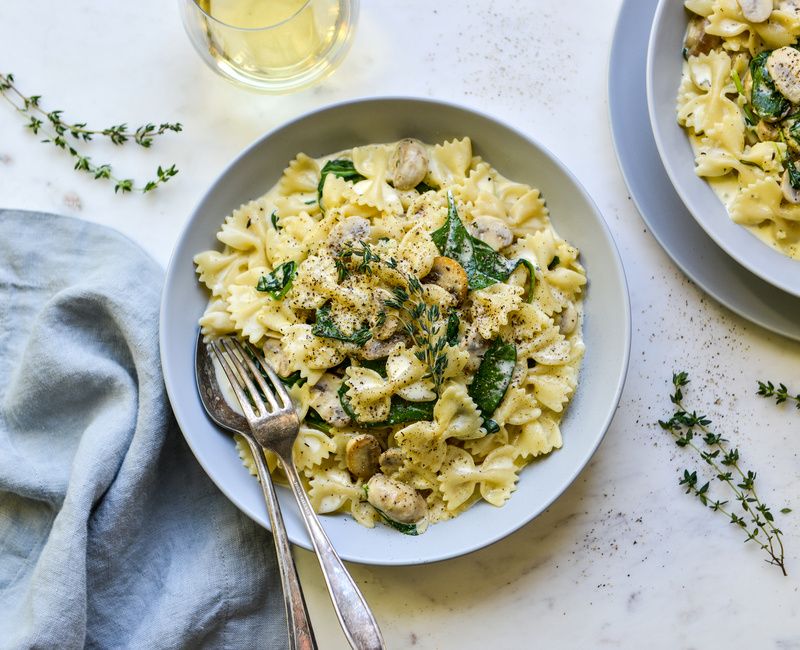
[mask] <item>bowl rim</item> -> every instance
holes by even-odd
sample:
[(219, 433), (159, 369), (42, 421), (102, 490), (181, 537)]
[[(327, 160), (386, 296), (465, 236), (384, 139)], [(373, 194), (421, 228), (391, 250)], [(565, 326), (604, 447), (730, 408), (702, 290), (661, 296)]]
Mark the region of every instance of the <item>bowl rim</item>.
[[(663, 131), (655, 98), (655, 86), (656, 46), (660, 33), (659, 28), (666, 12), (674, 7), (674, 0), (659, 0), (654, 16), (648, 41), (646, 63), (646, 90), (649, 119), (659, 156), (670, 180), (678, 195), (692, 216), (715, 243), (721, 248), (737, 263), (768, 283), (794, 296), (800, 297), (800, 261), (783, 254), (769, 246), (744, 226), (733, 222), (724, 203), (715, 193), (706, 179), (693, 175), (698, 184), (685, 183), (678, 170), (686, 166), (669, 154), (667, 145), (668, 135)], [(708, 208), (698, 196), (704, 186), (714, 199), (714, 210), (717, 214), (724, 213), (725, 220), (739, 228), (749, 236), (742, 243), (733, 240), (732, 231), (725, 232), (724, 222), (707, 218)], [(680, 79), (674, 79), (676, 103)], [(672, 108), (671, 116), (677, 125), (675, 103)], [(692, 155), (691, 168), (693, 172), (696, 166)], [(679, 127), (687, 140), (688, 136), (683, 128)], [(790, 281), (794, 276), (795, 282)]]
[[(533, 508), (524, 516), (471, 544), (458, 546), (431, 556), (415, 560), (391, 559), (371, 560), (339, 552), (345, 561), (378, 566), (401, 566), (430, 564), (462, 556), (489, 546), (513, 533), (532, 521), (553, 504), (572, 484), (589, 463), (605, 436), (618, 408), (629, 369), (632, 334), (630, 294), (625, 270), (618, 248), (604, 217), (589, 193), (562, 161), (537, 140), (502, 120), (483, 111), (451, 102), (424, 97), (391, 95), (362, 97), (326, 104), (281, 123), (258, 137), (233, 158), (221, 171), (196, 203), (176, 240), (167, 266), (162, 293), (159, 318), (159, 332), (160, 354), (166, 390), (178, 425), (195, 458), (207, 475), (236, 508), (267, 529), (271, 530), (265, 515), (253, 512), (242, 503), (237, 493), (229, 489), (203, 460), (196, 447), (198, 442), (185, 433), (181, 407), (171, 381), (171, 363), (167, 357), (166, 342), (170, 287), (175, 285), (174, 278), (188, 271), (178, 265), (181, 250), (204, 204), (237, 165), (277, 133), (306, 120), (335, 109), (341, 109), (358, 104), (406, 103), (411, 107), (420, 103), (471, 114), (500, 126), (538, 150), (547, 157), (583, 199), (592, 212), (611, 255), (611, 266), (614, 272), (614, 280), (621, 287), (622, 355), (615, 367), (615, 382), (612, 399), (607, 403), (602, 419), (594, 428), (597, 433), (575, 465), (573, 471), (565, 475), (549, 499), (545, 499), (538, 508)], [(304, 537), (300, 539), (289, 538), (291, 542), (313, 552), (310, 541)]]

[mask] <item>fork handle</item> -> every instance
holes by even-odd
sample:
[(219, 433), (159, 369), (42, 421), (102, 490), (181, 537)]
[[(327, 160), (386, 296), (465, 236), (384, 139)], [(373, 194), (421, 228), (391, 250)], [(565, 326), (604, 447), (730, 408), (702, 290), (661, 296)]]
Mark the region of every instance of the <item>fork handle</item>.
[(281, 463), (287, 477), (313, 544), (338, 619), (348, 641), (354, 650), (384, 650), (385, 646), (379, 627), (363, 596), (332, 545), (309, 501), (291, 458), (287, 459), (280, 455)]
[(250, 436), (243, 436), (247, 441), (254, 458), (260, 483), (266, 503), (272, 531), (283, 589), (285, 610), (287, 621), (290, 650), (317, 650), (317, 646), (310, 623), (307, 608), (292, 555), (279, 504), (272, 480), (264, 459), (262, 448)]

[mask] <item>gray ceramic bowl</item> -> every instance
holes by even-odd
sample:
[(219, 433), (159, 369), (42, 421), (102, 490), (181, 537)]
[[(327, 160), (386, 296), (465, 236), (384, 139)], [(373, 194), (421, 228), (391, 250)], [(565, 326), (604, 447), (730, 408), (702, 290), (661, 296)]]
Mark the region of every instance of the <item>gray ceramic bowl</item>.
[(735, 260), (754, 274), (776, 287), (796, 296), (800, 296), (800, 261), (794, 260), (769, 247), (744, 227), (732, 222), (725, 207), (707, 182), (695, 174), (694, 154), (687, 135), (677, 122), (676, 112), (677, 94), (682, 72), (682, 49), (688, 14), (682, 3), (675, 0), (661, 0), (656, 11), (649, 42), (647, 62), (647, 97), (649, 114), (655, 140), (661, 159), (675, 189), (694, 218), (713, 240)]
[[(212, 424), (205, 414), (195, 388), (193, 359), (198, 320), (208, 301), (207, 291), (197, 282), (192, 259), (197, 252), (219, 246), (215, 236), (224, 217), (235, 207), (262, 194), (276, 182), (288, 161), (301, 151), (314, 157), (370, 142), (385, 142), (411, 136), (430, 142), (469, 135), (476, 151), (508, 177), (542, 189), (558, 232), (579, 247), (590, 280), (585, 301), (585, 355), (577, 392), (563, 420), (563, 448), (523, 469), (516, 491), (501, 509), (482, 502), (456, 519), (431, 526), (423, 536), (407, 537), (381, 525), (367, 530), (347, 515), (322, 516), (325, 528), (343, 559), (369, 564), (402, 565), (438, 561), (473, 551), (508, 535), (543, 511), (567, 488), (590, 459), (608, 427), (620, 397), (627, 368), (630, 340), (630, 310), (624, 273), (615, 245), (597, 208), (572, 175), (545, 148), (491, 118), (456, 106), (417, 99), (371, 99), (336, 105), (308, 114), (262, 137), (229, 166), (198, 205), (177, 245), (168, 269), (162, 302), (160, 340), (165, 382), (176, 418), (193, 452), (209, 476), (238, 507), (256, 521), (268, 528), (266, 509), (256, 480), (243, 468), (230, 437)], [(288, 489), (279, 489), (288, 534), (293, 542), (310, 549), (310, 543)]]

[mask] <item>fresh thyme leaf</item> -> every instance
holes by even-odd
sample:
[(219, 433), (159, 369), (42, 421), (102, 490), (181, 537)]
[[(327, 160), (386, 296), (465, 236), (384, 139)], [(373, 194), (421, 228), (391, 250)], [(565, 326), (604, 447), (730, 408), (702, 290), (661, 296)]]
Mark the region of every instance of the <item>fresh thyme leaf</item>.
[[(745, 536), (745, 542), (752, 541), (769, 556), (768, 563), (778, 566), (786, 576), (782, 531), (776, 527), (771, 509), (761, 500), (756, 490), (756, 473), (741, 467), (739, 449), (728, 447), (728, 440), (708, 428), (713, 422), (704, 415), (687, 411), (683, 405), (683, 390), (689, 382), (687, 372), (673, 373), (672, 381), (673, 391), (669, 398), (676, 409), (668, 421), (657, 421), (661, 428), (670, 433), (678, 446), (689, 449), (698, 454), (713, 476), (711, 480), (699, 485), (701, 481), (696, 470), (684, 469), (678, 484), (685, 488), (686, 493), (697, 497), (702, 505), (727, 517), (729, 522), (740, 529)], [(712, 481), (731, 492), (741, 512), (737, 514), (728, 500), (716, 500), (709, 494)], [(773, 396), (770, 387), (770, 382), (764, 384), (764, 396)], [(702, 440), (705, 446), (701, 448), (696, 440)]]
[(757, 117), (762, 119), (766, 118), (773, 119), (782, 116), (788, 109), (790, 105), (787, 99), (776, 89), (765, 64), (772, 51), (767, 50), (755, 56), (750, 63), (750, 71), (752, 79), (752, 86), (750, 102), (753, 111)]
[(291, 288), (296, 272), (296, 263), (292, 260), (277, 267), (270, 273), (261, 276), (257, 284), (256, 289), (261, 292), (267, 292), (276, 300), (281, 300)]
[(316, 311), (316, 321), (312, 329), (312, 334), (319, 337), (339, 340), (345, 342), (352, 343), (360, 347), (366, 344), (373, 335), (367, 326), (355, 331), (350, 335), (345, 335), (339, 328), (331, 316), (331, 303), (327, 303)]
[(133, 179), (116, 177), (109, 164), (96, 164), (87, 156), (78, 151), (70, 142), (86, 143), (97, 137), (105, 137), (116, 145), (122, 145), (130, 141), (144, 148), (150, 148), (155, 137), (171, 132), (181, 132), (183, 127), (180, 123), (163, 123), (157, 126), (149, 122), (132, 130), (125, 123), (101, 129), (90, 129), (85, 122), (69, 123), (62, 118), (63, 110), (46, 111), (40, 106), (41, 95), (26, 96), (17, 88), (12, 74), (0, 75), (0, 93), (6, 101), (28, 120), (24, 126), (36, 135), (41, 134), (47, 136), (42, 141), (65, 151), (75, 160), (73, 169), (88, 173), (95, 179), (110, 179), (114, 184), (114, 192), (123, 194), (136, 191), (146, 193), (155, 189), (177, 175), (178, 169), (173, 165), (166, 167), (159, 166), (154, 177), (139, 187)]
[(347, 383), (343, 382), (338, 392), (340, 404), (349, 417), (360, 426), (370, 428), (380, 428), (418, 421), (433, 419), (433, 410), (437, 400), (425, 402), (410, 402), (395, 395), (391, 398), (390, 413), (385, 421), (374, 423), (363, 423), (359, 421), (356, 413), (352, 407), (346, 393), (350, 389)]
[(321, 201), (322, 197), (322, 192), (325, 180), (329, 173), (348, 181), (357, 182), (366, 178), (358, 173), (352, 161), (344, 159), (329, 160), (323, 167), (321, 171), (320, 178), (317, 188), (318, 202), (322, 205)]
[(757, 394), (766, 398), (774, 398), (777, 405), (781, 404), (785, 402), (794, 402), (796, 408), (800, 410), (800, 393), (792, 395), (785, 384), (779, 383), (776, 388), (772, 381), (763, 382), (758, 380), (758, 390)]
[(532, 266), (523, 259), (509, 260), (481, 240), (471, 236), (458, 215), (452, 192), (448, 191), (448, 215), (445, 224), (430, 235), (442, 255), (455, 260), (464, 268), (468, 279), (469, 290), (482, 289), (506, 280), (519, 265), (524, 264), (529, 271), (528, 292), (528, 302), (532, 300), (535, 275), (531, 272)]
[(468, 393), (477, 406), (484, 420), (484, 427), (490, 433), (496, 432), (500, 428), (491, 418), (505, 395), (511, 380), (516, 363), (517, 355), (516, 348), (513, 343), (507, 343), (497, 337), (492, 342), (482, 358), (481, 363), (468, 389)]

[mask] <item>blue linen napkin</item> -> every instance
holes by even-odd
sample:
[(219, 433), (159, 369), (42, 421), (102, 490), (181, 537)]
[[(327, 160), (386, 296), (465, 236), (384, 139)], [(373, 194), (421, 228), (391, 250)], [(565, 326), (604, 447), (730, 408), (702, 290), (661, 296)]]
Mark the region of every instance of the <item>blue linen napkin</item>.
[(161, 376), (158, 340), (158, 312), (163, 273), (140, 248), (114, 231), (79, 220), (38, 213), (0, 210), (0, 648), (285, 648), (287, 641), (281, 592), (271, 535), (237, 510), (210, 481), (192, 455), (172, 418)]

